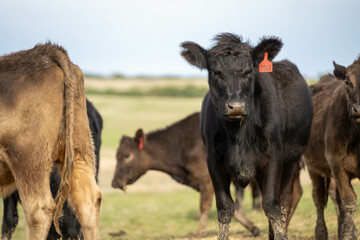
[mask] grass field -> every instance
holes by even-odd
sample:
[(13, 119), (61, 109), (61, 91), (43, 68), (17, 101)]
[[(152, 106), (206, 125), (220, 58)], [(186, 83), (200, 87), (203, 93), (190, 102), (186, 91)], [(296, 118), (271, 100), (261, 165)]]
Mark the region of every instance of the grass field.
[[(133, 97), (98, 95), (88, 95), (89, 100), (92, 101), (103, 117), (104, 121), (99, 179), (99, 186), (104, 194), (101, 207), (100, 222), (100, 238), (106, 240), (182, 239), (193, 239), (192, 234), (196, 231), (198, 222), (196, 216), (199, 210), (199, 194), (189, 188), (178, 184), (165, 174), (153, 171), (149, 172), (133, 185), (129, 186), (126, 194), (118, 190), (112, 189), (110, 185), (115, 167), (115, 154), (121, 135), (125, 134), (133, 136), (136, 130), (141, 127), (147, 132), (155, 129), (162, 128), (184, 117), (189, 114), (200, 110), (202, 98), (141, 97)], [(314, 228), (316, 221), (316, 212), (311, 196), (311, 185), (306, 171), (302, 171), (301, 178), (304, 193), (289, 227), (289, 239), (303, 240), (308, 239), (314, 239)], [(246, 229), (234, 221), (231, 225), (231, 239), (251, 239), (255, 240), (266, 239), (268, 226), (266, 218), (262, 211), (255, 211), (250, 208), (250, 193), (246, 189), (245, 196), (246, 215), (261, 229), (261, 237), (253, 238)], [(331, 200), (325, 213), (330, 236), (330, 240), (336, 239), (336, 215)], [(216, 239), (216, 235), (218, 226), (215, 205), (213, 204), (208, 223), (209, 236), (205, 239)], [(20, 213), (19, 225), (14, 235), (14, 239), (25, 239), (25, 222), (21, 207), (19, 207)], [(355, 219), (358, 230), (360, 223), (360, 216), (357, 211)], [(355, 181), (355, 192), (360, 193), (360, 184)], [(0, 212), (2, 212), (2, 204), (0, 204)]]

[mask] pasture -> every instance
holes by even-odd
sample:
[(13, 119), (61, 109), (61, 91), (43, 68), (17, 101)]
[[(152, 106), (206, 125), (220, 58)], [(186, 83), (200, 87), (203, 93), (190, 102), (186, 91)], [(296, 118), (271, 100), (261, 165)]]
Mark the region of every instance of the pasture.
[[(133, 185), (128, 186), (127, 193), (111, 188), (111, 182), (114, 172), (116, 162), (115, 157), (116, 149), (122, 134), (133, 136), (140, 126), (147, 132), (164, 127), (196, 111), (200, 110), (202, 98), (198, 97), (188, 98), (177, 97), (129, 96), (106, 95), (100, 94), (88, 94), (88, 98), (100, 112), (104, 121), (100, 159), (99, 186), (103, 193), (100, 217), (100, 239), (109, 240), (183, 239), (195, 239), (193, 235), (196, 231), (198, 223), (196, 216), (199, 211), (199, 194), (190, 188), (178, 184), (165, 174), (153, 171), (149, 172)], [(311, 183), (306, 171), (301, 171), (301, 181), (304, 192), (289, 227), (289, 239), (303, 240), (308, 239), (314, 239), (314, 228), (316, 221), (316, 212), (311, 195)], [(256, 240), (267, 239), (268, 224), (265, 216), (262, 211), (251, 210), (250, 191), (245, 190), (245, 208), (247, 216), (261, 229), (261, 235), (255, 239), (244, 227), (234, 221), (231, 225), (230, 234), (230, 239), (252, 239)], [(111, 88), (113, 84), (121, 85), (118, 81), (123, 81), (123, 85), (147, 89), (151, 88), (151, 81), (135, 80), (97, 80), (91, 79), (88, 84), (93, 88)], [(329, 203), (325, 212), (330, 240), (337, 239), (337, 221), (334, 206), (329, 198)], [(218, 227), (215, 204), (214, 200), (208, 223), (208, 235), (205, 239), (216, 239)], [(18, 206), (20, 214), (18, 227), (14, 235), (14, 239), (25, 239), (25, 222), (22, 208)], [(156, 80), (156, 87), (165, 85), (178, 84), (175, 80), (160, 82)], [(356, 227), (360, 229), (360, 215), (358, 210), (355, 216)], [(356, 193), (360, 194), (360, 185), (357, 180), (354, 185)], [(196, 81), (199, 86), (207, 86), (204, 78), (203, 83)], [(0, 204), (0, 212), (2, 212), (2, 204)]]

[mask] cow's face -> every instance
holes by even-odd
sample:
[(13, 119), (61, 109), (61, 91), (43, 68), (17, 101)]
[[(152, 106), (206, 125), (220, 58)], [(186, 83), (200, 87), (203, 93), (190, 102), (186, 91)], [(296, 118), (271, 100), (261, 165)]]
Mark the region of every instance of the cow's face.
[(135, 137), (133, 138), (127, 136), (123, 136), (120, 142), (120, 145), (117, 151), (116, 157), (117, 161), (114, 178), (112, 182), (112, 188), (119, 188), (125, 191), (125, 186), (133, 183), (143, 175), (146, 171), (146, 162), (142, 159), (141, 154), (143, 150), (144, 133), (140, 128), (136, 133)]
[(351, 115), (352, 118), (358, 123), (360, 123), (360, 56), (358, 60), (357, 60), (352, 64), (350, 66), (346, 68), (333, 62), (334, 66), (335, 67), (333, 72), (336, 78), (340, 80), (344, 80), (346, 85), (346, 89), (348, 105), (349, 111)]
[(194, 42), (185, 42), (180, 45), (183, 47), (182, 56), (191, 64), (201, 69), (207, 69), (209, 82), (210, 94), (213, 104), (219, 116), (228, 121), (242, 121), (250, 112), (252, 102), (253, 104), (254, 86), (254, 82), (258, 72), (259, 63), (264, 59), (265, 52), (268, 52), (268, 59), (271, 60), (275, 57), (282, 46), (282, 42), (277, 38), (264, 38), (256, 47), (252, 47), (248, 42), (242, 42), (242, 39), (234, 34), (225, 33), (215, 37), (216, 44), (210, 49), (206, 50)]

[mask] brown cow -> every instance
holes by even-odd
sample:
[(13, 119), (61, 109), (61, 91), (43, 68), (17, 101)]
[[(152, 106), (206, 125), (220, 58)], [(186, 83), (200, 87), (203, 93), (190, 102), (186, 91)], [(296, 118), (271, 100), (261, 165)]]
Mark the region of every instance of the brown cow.
[(338, 231), (339, 239), (356, 239), (356, 230), (353, 219), (357, 204), (356, 195), (351, 185), (351, 179), (360, 177), (359, 151), (360, 137), (359, 127), (360, 119), (360, 57), (353, 64), (346, 68), (335, 63), (334, 76), (330, 74), (322, 77), (318, 83), (310, 87), (314, 106), (314, 115), (309, 143), (304, 155), (305, 161), (308, 167), (313, 186), (313, 198), (317, 211), (317, 220), (315, 230), (315, 235), (316, 239), (324, 240), (328, 238), (327, 230), (324, 218), (324, 208), (327, 203), (329, 189), (330, 177), (334, 178), (337, 188), (336, 192), (338, 205)]
[[(189, 186), (200, 192), (200, 222), (198, 228), (197, 234), (201, 236), (205, 234), (208, 216), (212, 203), (214, 193), (206, 161), (206, 150), (200, 134), (199, 119), (199, 113), (195, 113), (187, 117), (162, 130), (155, 131), (145, 135), (141, 129), (137, 131), (134, 138), (123, 136), (117, 151), (117, 165), (112, 185), (115, 188), (119, 188), (124, 190), (126, 185), (133, 183), (149, 170), (156, 170), (164, 172), (168, 174), (179, 183)], [(256, 236), (260, 233), (259, 229), (249, 220), (245, 217), (244, 212), (241, 207), (241, 201), (239, 191), (237, 191), (238, 208), (234, 215), (236, 219)]]
[[(95, 170), (93, 145), (90, 134), (85, 102), (84, 80), (81, 70), (75, 65), (71, 63), (66, 51), (62, 47), (49, 43), (37, 45), (32, 49), (11, 54), (0, 57), (0, 197), (6, 197), (16, 189), (18, 190), (25, 214), (27, 239), (41, 240), (46, 238), (53, 216), (55, 224), (58, 230), (57, 217), (67, 196), (76, 213), (83, 230), (85, 239), (98, 239), (99, 215), (101, 196), (95, 181)], [(55, 203), (50, 190), (50, 177), (52, 166), (56, 163), (62, 175), (60, 186)]]

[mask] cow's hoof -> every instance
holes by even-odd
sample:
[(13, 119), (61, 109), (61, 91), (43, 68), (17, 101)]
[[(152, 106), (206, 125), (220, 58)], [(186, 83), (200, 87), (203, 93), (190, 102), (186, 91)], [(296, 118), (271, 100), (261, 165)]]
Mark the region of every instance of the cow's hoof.
[(326, 226), (324, 226), (316, 225), (315, 230), (315, 238), (318, 240), (327, 240), (328, 238), (328, 234)]
[(345, 221), (345, 223), (341, 225), (339, 233), (339, 239), (342, 240), (357, 240), (357, 231), (353, 221)]
[(254, 237), (259, 236), (260, 235), (260, 231), (259, 228), (255, 227), (251, 229), (251, 232)]

